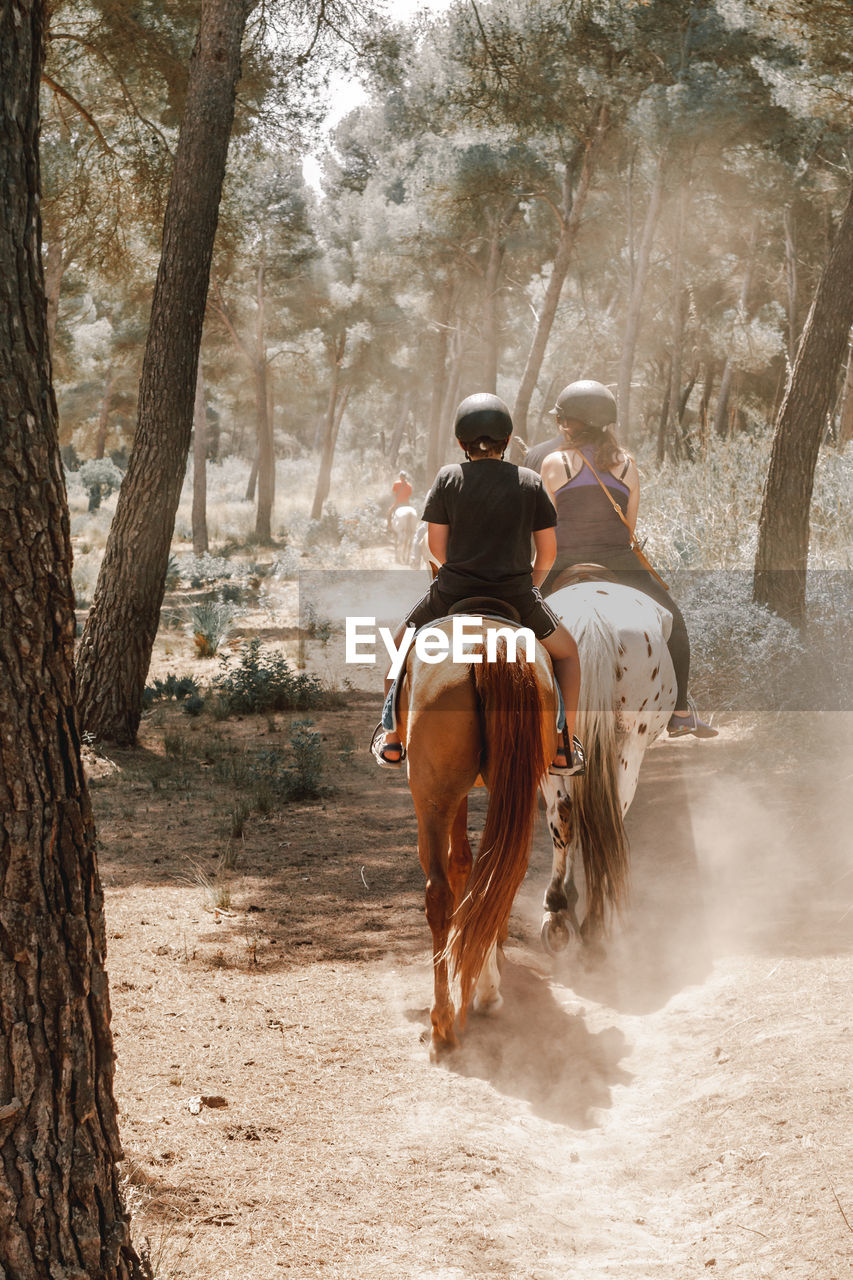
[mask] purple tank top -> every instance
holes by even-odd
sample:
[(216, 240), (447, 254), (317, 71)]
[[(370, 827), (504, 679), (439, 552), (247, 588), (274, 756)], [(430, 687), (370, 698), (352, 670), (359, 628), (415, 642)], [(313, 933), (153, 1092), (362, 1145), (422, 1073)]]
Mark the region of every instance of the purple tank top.
[[(556, 491), (554, 500), (558, 518), (557, 533), (557, 548), (559, 556), (576, 555), (579, 560), (593, 559), (595, 552), (603, 553), (623, 550), (630, 547), (630, 538), (628, 530), (619, 519), (588, 466), (582, 466), (575, 475)], [(594, 448), (586, 447), (579, 451), (592, 464), (624, 515), (627, 510), (629, 488), (609, 472), (600, 470), (595, 463)], [(626, 461), (623, 475), (629, 466)]]

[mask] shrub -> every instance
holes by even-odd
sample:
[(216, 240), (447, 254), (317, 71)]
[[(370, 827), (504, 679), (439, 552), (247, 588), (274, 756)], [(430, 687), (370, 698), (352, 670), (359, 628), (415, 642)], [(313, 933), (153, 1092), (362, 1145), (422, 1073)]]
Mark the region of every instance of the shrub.
[(263, 650), (259, 638), (254, 638), (241, 646), (238, 664), (231, 668), (229, 656), (223, 659), (223, 670), (214, 680), (213, 685), (225, 714), (243, 714), (296, 709), (301, 710), (321, 706), (325, 697), (322, 685), (315, 676), (294, 673), (282, 653)]
[(320, 794), (320, 781), (324, 764), (321, 734), (314, 728), (311, 719), (294, 720), (290, 735), (290, 743), (293, 760), (293, 783), (295, 788), (292, 798), (314, 798)]
[(155, 678), (152, 684), (146, 686), (143, 693), (143, 707), (149, 709), (155, 702), (166, 701), (201, 700), (202, 704), (201, 689), (197, 681), (190, 675), (180, 677), (173, 673), (169, 673), (164, 679)]
[(90, 459), (79, 467), (78, 478), (88, 492), (89, 503), (88, 507), (89, 511), (97, 511), (102, 499), (120, 487), (124, 475), (111, 459)]
[(311, 520), (306, 531), (304, 542), (305, 549), (309, 549), (323, 544), (336, 546), (340, 543), (343, 532), (343, 521), (333, 504), (327, 503), (319, 520)]
[(196, 605), (191, 609), (189, 628), (194, 640), (198, 657), (215, 657), (221, 643), (228, 631), (234, 616), (234, 611), (231, 605), (215, 601)]

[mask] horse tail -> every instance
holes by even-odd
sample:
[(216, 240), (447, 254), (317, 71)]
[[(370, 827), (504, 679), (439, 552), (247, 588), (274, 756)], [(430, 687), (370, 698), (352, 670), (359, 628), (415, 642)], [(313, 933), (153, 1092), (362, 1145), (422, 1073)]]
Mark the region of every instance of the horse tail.
[[(507, 660), (505, 639), (500, 639), (496, 661), (470, 665), (483, 719), (483, 739), (488, 776), (489, 799), (484, 828), (463, 901), (455, 913), (448, 953), (460, 990), (459, 1014), (462, 1025), (477, 980), (490, 948), (504, 937), (512, 905), (527, 870), (537, 801), (537, 788), (550, 759), (543, 733), (543, 705), (534, 663)], [(484, 654), (482, 645), (473, 647), (471, 652)]]
[(619, 910), (627, 897), (629, 853), (619, 795), (619, 752), (617, 711), (614, 704), (614, 684), (621, 676), (618, 636), (610, 625), (593, 610), (573, 631), (578, 645), (582, 677), (576, 730), (585, 747), (587, 766), (585, 776), (571, 780), (573, 839), (582, 852), (587, 891), (587, 919), (593, 928), (601, 930), (605, 924), (608, 907)]

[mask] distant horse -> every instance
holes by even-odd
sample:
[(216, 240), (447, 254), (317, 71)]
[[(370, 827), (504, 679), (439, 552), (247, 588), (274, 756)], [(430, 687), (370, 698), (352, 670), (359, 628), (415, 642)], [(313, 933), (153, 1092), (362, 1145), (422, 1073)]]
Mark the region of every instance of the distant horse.
[[(580, 653), (581, 679), (577, 732), (586, 750), (587, 772), (580, 780), (545, 775), (542, 786), (553, 847), (552, 877), (545, 895), (542, 941), (551, 953), (565, 949), (573, 938), (592, 948), (600, 945), (606, 922), (604, 906), (618, 904), (621, 889), (627, 882), (628, 849), (623, 820), (634, 795), (645, 750), (665, 728), (675, 706), (675, 678), (666, 642), (670, 626), (670, 614), (642, 592), (607, 581), (582, 581), (549, 595), (548, 602), (574, 636)], [(586, 902), (582, 901), (574, 872), (583, 871)]]
[(412, 545), (418, 522), (418, 514), (414, 507), (406, 505), (397, 507), (392, 514), (391, 527), (395, 542), (396, 561), (401, 564), (408, 564), (412, 551)]
[[(426, 913), (433, 940), (434, 996), (431, 1012), (433, 1055), (455, 1043), (454, 1020), (463, 1025), (473, 996), (478, 1010), (494, 1013), (501, 1005), (497, 950), (505, 939), (512, 904), (527, 869), (539, 787), (556, 747), (556, 694), (550, 659), (537, 642), (534, 661), (527, 663), (522, 643), (516, 661), (508, 661), (505, 638), (497, 641), (497, 661), (463, 664), (449, 660), (426, 664), (410, 649), (400, 697), (398, 724), (407, 752), (409, 781), (418, 821), (418, 854), (426, 876)], [(467, 835), (467, 795), (479, 778), (489, 790), (489, 803), (477, 857), (474, 861)], [(620, 886), (612, 877), (592, 874), (593, 892), (618, 893)], [(483, 620), (484, 635), (505, 624)], [(484, 656), (484, 644), (475, 644), (470, 652)], [(450, 989), (456, 985), (459, 1005), (455, 1006)], [(435, 625), (450, 634), (449, 620)]]

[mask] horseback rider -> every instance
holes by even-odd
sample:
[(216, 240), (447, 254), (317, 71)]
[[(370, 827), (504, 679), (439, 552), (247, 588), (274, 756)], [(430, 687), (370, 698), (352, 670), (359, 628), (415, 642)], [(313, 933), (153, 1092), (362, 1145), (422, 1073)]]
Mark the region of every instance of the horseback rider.
[(394, 498), (392, 503), (388, 510), (386, 521), (387, 527), (390, 531), (393, 513), (397, 508), (407, 505), (412, 495), (413, 490), (408, 474), (401, 470), (397, 479), (392, 486), (392, 491)]
[[(556, 559), (543, 585), (544, 594), (552, 589), (560, 572), (572, 565), (591, 562), (608, 568), (618, 582), (644, 592), (668, 610), (673, 620), (668, 646), (676, 678), (676, 706), (667, 728), (670, 737), (695, 736), (701, 738), (717, 737), (717, 731), (701, 720), (688, 697), (690, 645), (684, 618), (666, 587), (642, 565), (631, 546), (640, 497), (639, 475), (634, 459), (621, 447), (611, 427), (617, 422), (616, 399), (606, 386), (591, 380), (580, 380), (563, 388), (552, 411), (564, 440), (564, 447), (547, 455), (541, 467), (542, 479), (554, 502), (558, 515)], [(616, 513), (614, 502), (621, 512), (623, 519)]]
[[(549, 771), (564, 777), (583, 773), (583, 748), (574, 735), (580, 676), (576, 642), (542, 598), (539, 588), (556, 556), (556, 512), (538, 475), (503, 459), (514, 426), (507, 405), (495, 395), (480, 392), (463, 400), (456, 411), (455, 434), (467, 461), (441, 467), (427, 497), (422, 518), (427, 524), (428, 547), (440, 568), (427, 593), (410, 612), (393, 640), (398, 649), (408, 626), (420, 628), (446, 615), (455, 602), (484, 595), (515, 607), (521, 624), (532, 630), (550, 656), (565, 707), (566, 727)], [(389, 730), (373, 749), (379, 765), (398, 768), (406, 755), (398, 732)], [(531, 536), (536, 556), (531, 567), (530, 554)], [(393, 682), (388, 678), (385, 687), (386, 698)]]

